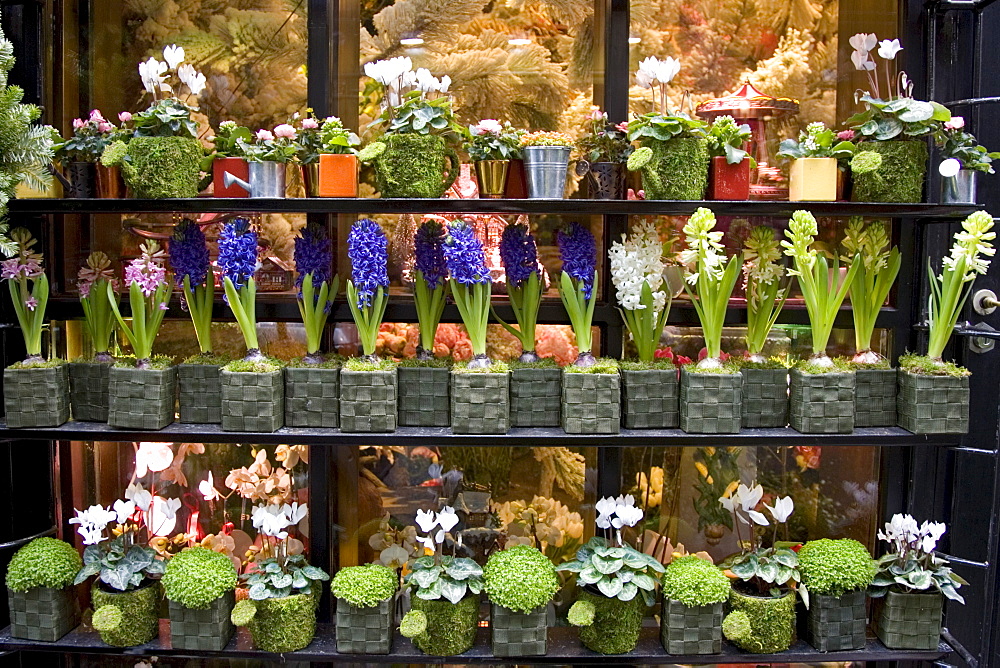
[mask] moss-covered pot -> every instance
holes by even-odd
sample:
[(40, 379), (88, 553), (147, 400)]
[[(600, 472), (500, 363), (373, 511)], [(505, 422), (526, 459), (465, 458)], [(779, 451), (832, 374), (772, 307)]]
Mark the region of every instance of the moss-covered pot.
[(8, 598), (10, 618), (10, 637), (49, 642), (55, 642), (77, 626), (80, 620), (80, 611), (73, 586), (60, 589), (47, 587), (35, 587), (23, 592), (8, 591)]
[(221, 385), (220, 366), (212, 364), (181, 364), (177, 366), (179, 421), (183, 423), (200, 424), (219, 424), (222, 420), (221, 398), (222, 394)]
[(802, 433), (851, 433), (854, 428), (854, 411), (855, 374), (851, 372), (806, 373), (798, 369), (792, 369), (790, 373), (790, 423), (793, 428)]
[(897, 426), (897, 386), (898, 382), (896, 369), (878, 369), (858, 368), (855, 372), (855, 408), (854, 427), (874, 427)]
[(806, 640), (819, 651), (835, 651), (865, 648), (867, 623), (866, 590), (857, 590), (838, 597), (811, 593), (806, 623)]
[(234, 633), (235, 629), (230, 618), (235, 601), (234, 591), (229, 591), (212, 602), (208, 608), (204, 609), (189, 608), (175, 601), (168, 601), (171, 643), (173, 649), (222, 651), (227, 646)]
[(13, 428), (56, 427), (63, 424), (70, 419), (69, 385), (69, 371), (67, 363), (52, 367), (45, 367), (21, 369), (5, 368), (3, 386), (4, 394), (4, 404), (7, 426)]
[(938, 593), (920, 594), (889, 591), (884, 598), (877, 600), (874, 615), (874, 628), (879, 639), (891, 649), (937, 650), (941, 636), (943, 596)]
[(738, 433), (741, 427), (742, 415), (741, 403), (743, 382), (741, 373), (704, 373), (692, 372), (685, 368), (681, 372), (680, 395), (680, 427), (684, 432), (713, 434), (726, 433)]
[(552, 368), (512, 368), (510, 379), (510, 404), (511, 426), (516, 427), (560, 427), (561, 414), (562, 370), (553, 366)]
[(789, 591), (779, 598), (750, 596), (733, 589), (730, 594), (729, 605), (731, 611), (742, 611), (749, 617), (751, 628), (749, 637), (735, 642), (743, 650), (752, 653), (775, 653), (787, 650), (793, 641), (795, 626), (795, 592)]
[(77, 421), (107, 422), (109, 407), (109, 383), (111, 362), (91, 362), (75, 361), (68, 364), (69, 376), (71, 410), (73, 419)]
[(130, 647), (144, 644), (157, 637), (159, 628), (158, 608), (162, 593), (159, 581), (148, 581), (137, 589), (123, 592), (117, 591), (106, 591), (98, 583), (91, 588), (92, 606), (95, 612), (104, 606), (114, 606), (120, 609), (122, 621), (117, 629), (100, 631), (101, 639), (108, 645), (119, 647)]
[(459, 173), (460, 161), (454, 150), (448, 147), (444, 139), (434, 135), (403, 134), (383, 136), (379, 141), (385, 144), (385, 149), (373, 162), (377, 188), (382, 198), (439, 198), (453, 184)]
[(721, 652), (723, 609), (723, 602), (702, 606), (689, 606), (679, 601), (664, 598), (662, 603), (661, 626), (661, 643), (668, 654), (683, 655), (715, 654)]
[(622, 397), (625, 429), (653, 429), (676, 428), (679, 424), (679, 408), (678, 403), (679, 385), (676, 369), (621, 370)]
[(223, 369), (220, 373), (222, 396), (222, 430), (227, 431), (272, 432), (282, 427), (284, 423), (284, 380), (283, 369), (260, 373), (256, 372), (234, 372)]
[(969, 429), (969, 411), (970, 393), (968, 376), (943, 376), (913, 373), (902, 369), (898, 372), (899, 388), (897, 411), (898, 411), (898, 425), (915, 434), (947, 433), (952, 434), (966, 434)]
[(742, 412), (742, 428), (770, 428), (785, 427), (788, 423), (789, 400), (788, 391), (788, 370), (784, 368), (774, 369), (742, 368), (741, 372), (743, 379), (741, 402)]
[(378, 606), (369, 608), (358, 608), (344, 599), (338, 599), (336, 609), (336, 630), (337, 652), (345, 654), (389, 654), (392, 645), (394, 626), (393, 619), (394, 599), (383, 600)]
[(398, 422), (400, 426), (445, 427), (450, 426), (450, 388), (451, 382), (450, 369), (446, 367), (418, 367), (402, 366), (397, 369), (398, 395)]
[(428, 601), (415, 596), (411, 600), (411, 609), (424, 612), (427, 619), (426, 631), (412, 639), (413, 644), (426, 654), (438, 656), (450, 656), (464, 653), (473, 647), (478, 626), (479, 596), (471, 595), (464, 598), (456, 604), (444, 599)]
[(595, 606), (594, 622), (589, 626), (579, 628), (580, 641), (589, 649), (602, 654), (623, 654), (635, 650), (646, 609), (642, 596), (637, 596), (630, 601), (626, 602), (604, 596), (588, 589), (580, 589), (577, 601), (588, 601)]
[(451, 403), (451, 425), (453, 433), (474, 434), (504, 434), (510, 429), (509, 400), (509, 372), (499, 373), (468, 373), (452, 372)]
[(852, 199), (857, 202), (914, 203), (923, 202), (923, 191), (926, 178), (928, 159), (928, 148), (925, 140), (914, 140), (902, 141), (865, 141), (858, 145), (857, 152), (870, 151), (880, 155), (881, 163), (875, 170), (865, 172), (853, 171)]
[(562, 426), (565, 433), (580, 434), (584, 433), (605, 434), (615, 434), (620, 432), (620, 374), (576, 373), (563, 371), (562, 382)]
[(651, 141), (642, 143), (653, 151), (650, 161), (641, 170), (643, 187), (646, 199), (663, 200), (700, 200), (704, 198), (708, 180), (709, 158), (707, 143), (704, 139), (692, 138), (677, 138), (666, 141)]
[(115, 366), (110, 369), (109, 386), (110, 403), (108, 425), (117, 428), (154, 430), (162, 429), (173, 422), (177, 387), (177, 375), (176, 366), (163, 369), (144, 369), (120, 367)]
[(547, 653), (547, 606), (542, 606), (529, 613), (521, 613), (493, 604), (491, 608), (491, 632), (493, 655), (499, 657), (542, 656)]
[(345, 432), (395, 432), (397, 421), (397, 370), (371, 371), (355, 371), (341, 368), (340, 379), (340, 414), (341, 430)]
[(318, 602), (318, 596), (298, 594), (281, 598), (274, 598), (255, 601), (256, 611), (248, 626), (255, 647), (263, 651), (275, 653), (289, 652), (305, 648), (313, 641), (316, 628), (316, 609)]
[(165, 198), (195, 198), (199, 193), (200, 163), (205, 154), (199, 140), (182, 137), (134, 137), (129, 141), (127, 157), (121, 166), (124, 179), (133, 197), (154, 199)]
[(284, 424), (289, 427), (335, 428), (339, 427), (340, 368), (302, 367), (286, 367), (285, 372), (285, 413)]

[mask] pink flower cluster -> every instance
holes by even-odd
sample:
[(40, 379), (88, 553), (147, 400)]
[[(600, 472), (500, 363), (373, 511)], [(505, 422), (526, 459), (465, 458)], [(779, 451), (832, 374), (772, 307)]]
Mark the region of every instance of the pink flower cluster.
[(948, 121), (944, 122), (944, 128), (948, 130), (959, 130), (965, 127), (965, 123), (964, 118), (960, 116), (954, 116)]
[(472, 133), (476, 135), (483, 135), (487, 134), (500, 135), (503, 129), (502, 125), (498, 120), (492, 119), (484, 119), (472, 128)]
[(99, 110), (95, 109), (91, 111), (88, 121), (77, 117), (72, 123), (74, 130), (81, 130), (91, 125), (99, 134), (109, 134), (115, 130), (115, 126), (106, 120)]
[[(128, 284), (137, 283), (144, 296), (151, 297), (161, 285), (165, 283), (166, 270), (162, 263), (151, 257), (144, 255), (130, 262), (125, 271), (125, 279)], [(167, 304), (161, 304), (160, 308), (165, 310)]]
[(0, 276), (5, 280), (16, 280), (23, 277), (32, 279), (40, 276), (43, 272), (40, 263), (37, 259), (29, 257), (24, 263), (19, 256), (0, 262)]
[(287, 139), (293, 140), (297, 138), (297, 133), (295, 129), (292, 125), (285, 123), (287, 124), (280, 124), (274, 128), (274, 136)]
[(315, 118), (307, 117), (302, 119), (301, 124), (301, 128), (304, 130), (310, 130), (319, 129), (319, 124)]

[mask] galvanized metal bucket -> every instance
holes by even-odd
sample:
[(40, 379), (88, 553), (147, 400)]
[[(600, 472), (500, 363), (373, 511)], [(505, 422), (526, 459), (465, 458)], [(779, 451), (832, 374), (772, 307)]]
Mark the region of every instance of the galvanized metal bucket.
[(529, 198), (536, 199), (563, 199), (571, 148), (564, 146), (528, 146), (523, 149), (523, 155), (528, 187)]
[(962, 169), (954, 176), (941, 178), (941, 204), (972, 204), (976, 203), (977, 170)]
[(286, 186), (286, 165), (280, 162), (272, 161), (250, 161), (249, 166), (249, 181), (243, 181), (228, 171), (224, 175), (224, 183), (227, 188), (234, 183), (247, 190), (250, 198), (284, 198)]

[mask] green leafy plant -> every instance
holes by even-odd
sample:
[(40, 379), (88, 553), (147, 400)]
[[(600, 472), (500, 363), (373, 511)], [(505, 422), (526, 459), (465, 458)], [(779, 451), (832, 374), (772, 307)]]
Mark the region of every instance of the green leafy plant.
[(130, 263), (125, 273), (125, 277), (128, 282), (129, 300), (131, 308), (131, 320), (128, 324), (121, 314), (118, 305), (118, 296), (110, 282), (107, 287), (107, 298), (120, 328), (124, 332), (132, 347), (135, 355), (137, 368), (148, 368), (152, 354), (152, 347), (167, 310), (172, 291), (172, 284), (166, 280), (166, 271), (163, 265), (164, 255), (157, 242), (150, 240), (140, 245), (141, 255)]
[(16, 592), (25, 592), (30, 589), (40, 587), (60, 589), (72, 584), (83, 563), (79, 554), (73, 546), (63, 541), (49, 537), (41, 537), (33, 540), (22, 547), (15, 553), (7, 567), (6, 578), (6, 585), (9, 590)]
[(520, 154), (520, 140), (525, 132), (512, 126), (509, 121), (502, 124), (498, 121), (493, 119), (483, 119), (478, 124), (469, 126), (465, 134), (465, 147), (471, 160), (475, 161), (494, 160), (508, 160), (518, 158)]
[(305, 554), (270, 557), (255, 563), (255, 569), (240, 578), (248, 588), (248, 595), (252, 601), (285, 597), (300, 594), (310, 595), (320, 590), (320, 583), (330, 579), (328, 574), (320, 568), (307, 563)]
[(663, 277), (662, 246), (652, 222), (644, 222), (628, 236), (624, 235), (621, 242), (613, 242), (609, 251), (611, 273), (622, 316), (635, 344), (640, 362), (653, 362), (671, 306), (671, 295), (663, 289)]
[(799, 564), (803, 583), (811, 593), (836, 597), (842, 596), (846, 593), (866, 589), (872, 584), (876, 571), (876, 565), (866, 547), (857, 541), (850, 539), (820, 539), (805, 543), (798, 553)]
[(339, 154), (343, 155), (354, 154), (358, 151), (354, 148), (362, 143), (360, 138), (353, 132), (345, 128), (341, 120), (333, 115), (321, 120), (312, 116), (311, 110), (307, 110), (307, 114), (304, 118), (297, 113), (289, 120), (289, 124), (297, 130), (298, 161), (305, 165), (319, 163), (319, 156), (323, 154)]
[(785, 273), (784, 267), (778, 262), (781, 257), (780, 247), (774, 236), (774, 230), (766, 225), (754, 228), (745, 243), (743, 272), (744, 276), (747, 307), (747, 332), (745, 337), (749, 362), (759, 364), (768, 361), (761, 355), (768, 336), (781, 312), (790, 290), (790, 281), (782, 287), (782, 279)]
[(99, 575), (100, 580), (112, 588), (125, 592), (139, 587), (146, 578), (162, 575), (165, 569), (165, 562), (158, 558), (155, 549), (133, 543), (135, 535), (126, 533), (104, 543), (86, 546), (83, 555), (83, 566), (74, 580), (74, 584), (80, 584), (92, 575)]
[(239, 143), (241, 140), (246, 143), (252, 141), (253, 136), (249, 128), (237, 125), (234, 121), (228, 120), (221, 123), (214, 137), (210, 139), (214, 146), (214, 157), (220, 158), (235, 157), (244, 157), (244, 153)]
[(777, 156), (791, 159), (814, 158), (835, 158), (841, 161), (849, 160), (857, 148), (851, 140), (842, 139), (822, 122), (814, 122), (807, 125), (805, 130), (799, 132), (798, 140), (785, 138), (780, 144)]
[(193, 109), (176, 98), (172, 97), (155, 101), (147, 110), (136, 113), (133, 117), (135, 137), (182, 137), (194, 139), (198, 139), (198, 126), (191, 116)]
[(678, 601), (690, 607), (700, 607), (722, 602), (728, 600), (730, 589), (730, 581), (720, 569), (712, 563), (693, 555), (689, 555), (673, 559), (666, 569), (661, 581), (664, 598)]
[(607, 114), (596, 107), (592, 107), (583, 124), (584, 134), (577, 142), (577, 147), (583, 159), (591, 163), (602, 162), (625, 163), (633, 150), (631, 143), (628, 137), (628, 127), (627, 122), (615, 124), (609, 123)]
[(942, 176), (947, 170), (945, 163), (949, 160), (957, 161), (961, 169), (969, 169), (991, 174), (995, 172), (991, 163), (1000, 157), (1000, 152), (990, 152), (983, 146), (979, 144), (975, 136), (963, 130), (965, 123), (964, 118), (956, 116), (944, 122), (935, 135), (935, 142), (940, 151), (940, 155), (943, 161), (941, 168)]
[(577, 551), (576, 558), (557, 567), (557, 571), (577, 573), (578, 582), (585, 585), (593, 585), (602, 595), (622, 601), (631, 601), (640, 593), (647, 606), (655, 602), (655, 589), (661, 573), (666, 569), (655, 558), (640, 552), (628, 545), (614, 546), (606, 539), (596, 535)]
[(331, 582), (331, 592), (338, 598), (346, 600), (352, 605), (359, 608), (371, 608), (376, 607), (381, 603), (392, 598), (397, 588), (397, 578), (395, 572), (382, 564), (371, 563), (365, 565), (342, 568), (333, 578)]
[(290, 124), (282, 124), (275, 127), (273, 131), (261, 129), (254, 134), (252, 141), (237, 139), (237, 145), (248, 161), (255, 162), (264, 162), (262, 161), (285, 163), (292, 162), (300, 152), (301, 148), (297, 140), (297, 132)]
[(457, 142), (464, 132), (464, 128), (458, 122), (453, 112), (450, 99), (445, 96), (427, 100), (420, 91), (412, 91), (406, 95), (399, 106), (387, 108), (370, 126), (383, 129), (386, 135), (399, 134), (415, 134), (440, 136), (451, 142)]
[[(656, 112), (652, 112), (633, 118), (628, 124), (628, 140), (644, 142), (650, 140), (664, 142), (676, 138), (707, 138), (707, 124), (699, 119), (693, 118), (682, 112), (667, 115)], [(652, 156), (652, 152), (647, 146), (636, 150), (628, 159), (628, 169), (636, 170), (644, 166)]]
[(96, 251), (88, 256), (85, 266), (79, 270), (77, 284), (80, 291), (80, 301), (84, 313), (86, 328), (95, 349), (95, 358), (99, 361), (111, 361), (109, 352), (112, 338), (116, 324), (115, 316), (106, 297), (109, 284), (113, 290), (117, 290), (117, 280), (112, 269), (110, 260), (104, 252)]
[(103, 117), (99, 110), (93, 109), (88, 119), (76, 118), (73, 122), (73, 133), (69, 138), (53, 146), (56, 159), (64, 165), (73, 162), (97, 162), (105, 149), (113, 140), (117, 133), (117, 128)]
[(938, 541), (947, 528), (943, 523), (932, 523), (925, 521), (919, 526), (911, 515), (896, 514), (885, 526), (885, 531), (878, 531), (878, 537), (892, 546), (891, 550), (877, 561), (877, 570), (868, 593), (873, 598), (883, 598), (888, 591), (905, 592), (925, 592), (929, 590), (938, 591), (950, 599), (964, 604), (964, 599), (956, 590), (969, 583), (952, 571), (947, 560), (937, 556), (935, 549)]
[(199, 546), (194, 546), (183, 550), (168, 560), (161, 582), (166, 598), (191, 609), (207, 609), (214, 601), (228, 592), (234, 590), (237, 584), (237, 572), (230, 558), (224, 554)]
[(553, 563), (537, 548), (525, 545), (519, 545), (503, 550), (494, 552), (487, 561), (483, 575), (486, 592), (491, 602), (512, 611), (527, 614), (549, 603), (559, 589), (559, 583)]
[(756, 167), (756, 162), (743, 147), (752, 139), (752, 132), (748, 124), (742, 124), (738, 125), (733, 117), (728, 115), (723, 115), (715, 118), (706, 135), (710, 155), (714, 157), (725, 157), (728, 164), (737, 164), (748, 158), (751, 162), (751, 168)]
[(459, 521), (454, 509), (446, 506), (439, 512), (417, 510), (416, 523), (427, 535), (417, 539), (426, 548), (432, 550), (434, 554), (413, 559), (409, 563), (410, 572), (405, 576), (404, 581), (418, 598), (429, 601), (444, 599), (456, 605), (469, 594), (480, 594), (484, 588), (483, 569), (472, 559), (443, 554), (442, 546), (448, 533)]
[(45, 312), (49, 296), (49, 282), (42, 265), (43, 256), (34, 249), (36, 240), (26, 228), (16, 228), (10, 234), (15, 249), (13, 257), (2, 263), (2, 278), (7, 282), (15, 312), (22, 334), (27, 354), (24, 364), (31, 365), (43, 362), (41, 346), (42, 331), (45, 326)]
[(871, 350), (871, 343), (877, 318), (897, 277), (901, 264), (901, 257), (897, 248), (889, 248), (890, 242), (884, 224), (880, 221), (873, 221), (866, 227), (860, 217), (853, 217), (845, 232), (843, 247), (847, 254), (843, 259), (849, 266), (855, 262), (861, 261), (849, 291), (855, 331), (856, 353), (853, 361), (860, 363), (878, 363), (881, 358)]

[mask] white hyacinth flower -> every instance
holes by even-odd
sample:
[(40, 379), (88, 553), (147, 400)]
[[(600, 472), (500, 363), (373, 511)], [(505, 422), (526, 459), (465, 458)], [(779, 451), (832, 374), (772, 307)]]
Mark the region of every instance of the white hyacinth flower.
[(638, 226), (631, 235), (623, 235), (622, 242), (613, 242), (609, 254), (613, 282), (615, 286), (617, 299), (622, 308), (628, 310), (640, 310), (646, 308), (641, 302), (642, 288), (644, 283), (648, 284), (653, 296), (653, 310), (658, 313), (665, 309), (667, 297), (666, 292), (662, 290), (664, 265), (662, 259), (662, 246), (655, 229), (651, 223), (647, 221)]

